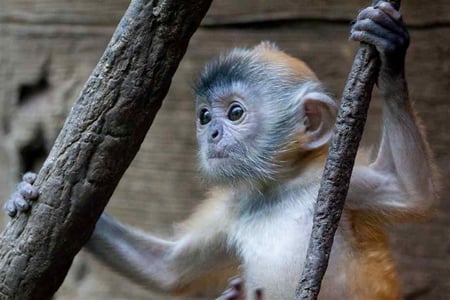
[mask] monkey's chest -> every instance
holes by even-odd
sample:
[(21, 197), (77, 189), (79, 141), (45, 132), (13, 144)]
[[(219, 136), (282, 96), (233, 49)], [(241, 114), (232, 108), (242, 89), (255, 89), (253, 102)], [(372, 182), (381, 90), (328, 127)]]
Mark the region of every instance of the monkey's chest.
[[(252, 296), (255, 289), (262, 288), (266, 299), (294, 299), (295, 292), (303, 267), (312, 228), (312, 207), (307, 207), (295, 204), (290, 207), (272, 207), (270, 210), (242, 218), (232, 225), (228, 242), (230, 247), (235, 250), (242, 263), (243, 274), (250, 300)], [(346, 299), (346, 293), (345, 276), (340, 262), (347, 251), (339, 228), (338, 230), (330, 260), (329, 270), (334, 276), (326, 276), (323, 283), (324, 292), (320, 292), (322, 297), (330, 291), (339, 299)], [(325, 296), (320, 299), (330, 298)]]
[(309, 240), (313, 220), (307, 210), (293, 207), (289, 209), (280, 209), (274, 208), (269, 212), (265, 212), (259, 217), (254, 215), (251, 217), (243, 218), (234, 224), (229, 241), (231, 247), (235, 249), (242, 262), (245, 279), (248, 290), (259, 288), (264, 288), (265, 299), (293, 299), (295, 290), (303, 265)]

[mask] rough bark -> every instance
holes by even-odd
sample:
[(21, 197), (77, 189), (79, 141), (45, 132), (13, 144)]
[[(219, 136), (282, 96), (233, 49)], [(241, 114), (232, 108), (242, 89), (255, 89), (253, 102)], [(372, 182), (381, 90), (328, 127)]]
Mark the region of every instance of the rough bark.
[[(317, 299), (323, 277), (326, 271), (335, 233), (337, 229), (344, 206), (356, 155), (363, 132), (373, 88), (377, 78), (380, 63), (376, 49), (372, 46), (362, 43), (358, 50), (344, 89), (340, 108), (336, 122), (336, 126), (330, 147), (316, 202), (312, 232), (308, 249), (307, 256), (299, 284), (296, 291), (296, 300)], [(400, 5), (400, 0), (390, 2), (398, 9)], [(374, 6), (380, 0), (373, 2)]]
[(135, 0), (131, 4), (121, 21), (106, 50), (82, 91), (38, 176), (36, 184), (41, 193), (39, 200), (33, 207), (30, 214), (21, 215), (9, 223), (1, 235), (0, 264), (0, 299), (49, 299), (60, 286), (76, 254), (88, 239), (98, 218), (124, 172), (137, 152), (166, 94), (173, 75), (192, 35), (209, 7), (211, 0), (177, 1), (173, 0), (157, 1)]

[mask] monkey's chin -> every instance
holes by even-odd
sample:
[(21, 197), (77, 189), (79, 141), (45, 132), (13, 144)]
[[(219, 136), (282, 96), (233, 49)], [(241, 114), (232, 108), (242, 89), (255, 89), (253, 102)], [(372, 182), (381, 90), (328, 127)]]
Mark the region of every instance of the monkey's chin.
[(229, 168), (232, 163), (231, 159), (230, 159), (227, 157), (211, 157), (207, 159), (207, 165), (211, 172), (218, 172), (222, 173), (224, 170), (225, 169)]
[(212, 158), (208, 158), (203, 166), (201, 170), (206, 180), (212, 184), (217, 184), (222, 185), (224, 184), (235, 183), (239, 176), (235, 170), (239, 170), (239, 167), (234, 160), (228, 157), (223, 157), (219, 158), (216, 157)]

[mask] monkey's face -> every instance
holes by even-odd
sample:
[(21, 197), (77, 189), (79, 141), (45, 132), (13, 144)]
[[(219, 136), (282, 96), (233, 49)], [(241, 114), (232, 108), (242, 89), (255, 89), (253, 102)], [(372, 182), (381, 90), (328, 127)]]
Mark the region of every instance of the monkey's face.
[(314, 75), (303, 63), (283, 53), (272, 46), (264, 44), (253, 49), (235, 49), (221, 56), (207, 64), (196, 83), (195, 90), (197, 96), (196, 105), (197, 133), (200, 167), (206, 178), (216, 184), (245, 183), (258, 184), (289, 177), (299, 168), (297, 162), (304, 151), (313, 151), (327, 143), (334, 120), (334, 102), (322, 92), (321, 88)]
[(245, 159), (249, 154), (254, 136), (258, 134), (258, 123), (257, 114), (252, 106), (236, 93), (219, 99), (199, 99), (197, 103), (197, 118), (196, 122), (197, 126), (197, 136), (199, 147), (199, 157), (201, 169), (208, 179), (215, 182), (220, 181), (236, 180), (240, 178), (242, 174), (249, 171), (249, 166), (245, 166)]
[(196, 114), (197, 133), (200, 167), (206, 178), (216, 184), (222, 184), (237, 183), (243, 181), (259, 182), (271, 179), (276, 172), (278, 163), (274, 162), (275, 154), (279, 153), (286, 135), (282, 133), (275, 137), (270, 134), (273, 128), (277, 127), (272, 120), (283, 120), (273, 115), (276, 111), (269, 101), (261, 101), (262, 96), (255, 91), (246, 93), (241, 90), (239, 93), (234, 92), (224, 95), (218, 92), (216, 97), (211, 97), (207, 99), (199, 97), (197, 101)]

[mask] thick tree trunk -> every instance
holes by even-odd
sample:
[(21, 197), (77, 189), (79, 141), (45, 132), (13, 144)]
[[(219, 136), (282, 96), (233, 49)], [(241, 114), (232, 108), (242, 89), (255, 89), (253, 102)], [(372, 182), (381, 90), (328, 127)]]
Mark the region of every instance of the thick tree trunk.
[(211, 0), (192, 0), (184, 1), (168, 0), (162, 1), (134, 0), (124, 15), (103, 56), (82, 91), (38, 176), (36, 184), (41, 193), (39, 200), (33, 207), (29, 215), (21, 215), (8, 224), (1, 237), (0, 262), (0, 299), (49, 299), (62, 283), (74, 257), (88, 239), (98, 219), (121, 177), (137, 152), (167, 92), (173, 75), (192, 35), (209, 7)]
[[(336, 127), (329, 151), (327, 160), (322, 178), (315, 209), (312, 232), (304, 268), (296, 293), (296, 300), (312, 300), (317, 299), (322, 279), (326, 271), (335, 233), (343, 210), (356, 155), (363, 132), (373, 88), (376, 81), (379, 69), (379, 59), (376, 49), (372, 46), (362, 43), (355, 57), (354, 62), (343, 92), (341, 105), (336, 122)], [(400, 5), (400, 0), (390, 2), (398, 9)], [(379, 0), (372, 2), (376, 4)]]

